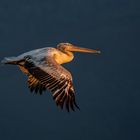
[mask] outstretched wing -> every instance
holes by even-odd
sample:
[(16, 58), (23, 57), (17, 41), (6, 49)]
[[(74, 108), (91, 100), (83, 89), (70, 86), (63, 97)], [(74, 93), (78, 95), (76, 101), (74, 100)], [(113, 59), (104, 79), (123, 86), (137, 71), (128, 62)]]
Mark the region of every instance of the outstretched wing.
[(27, 79), (28, 86), (31, 92), (39, 93), (41, 96), (42, 92), (46, 90), (46, 87), (45, 86), (41, 84), (41, 82), (32, 75), (29, 73), (28, 69), (24, 68), (26, 67), (20, 66), (19, 65), (20, 70), (24, 73), (28, 75), (28, 81)]
[[(47, 88), (52, 92), (53, 98), (58, 106), (59, 106), (63, 109), (64, 104), (68, 112), (70, 109), (70, 108), (74, 111), (76, 106), (79, 109), (78, 105), (76, 104), (74, 91), (72, 81), (72, 77), (70, 73), (60, 65), (56, 63), (53, 59), (49, 58), (45, 61), (43, 63), (33, 62), (30, 58), (30, 62), (28, 59), (25, 63), (25, 68), (28, 69), (29, 73), (32, 75), (34, 80), (35, 80), (34, 85), (41, 85), (44, 87), (42, 88)], [(32, 77), (31, 78), (32, 80)]]
[(31, 92), (35, 91), (35, 93), (38, 93), (38, 91), (41, 96), (42, 92), (46, 90), (46, 87), (40, 83), (40, 81), (34, 77), (34, 76), (30, 74), (28, 77), (28, 82), (27, 80), (28, 84), (28, 88), (29, 87)]

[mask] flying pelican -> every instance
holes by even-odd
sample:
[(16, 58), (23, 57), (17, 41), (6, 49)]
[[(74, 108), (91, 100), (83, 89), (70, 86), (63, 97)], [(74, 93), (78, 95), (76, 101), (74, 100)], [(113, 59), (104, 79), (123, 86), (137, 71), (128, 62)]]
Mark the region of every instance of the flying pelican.
[(78, 47), (69, 43), (58, 43), (57, 48), (47, 47), (30, 51), (22, 54), (16, 57), (8, 57), (4, 58), (1, 62), (4, 64), (10, 64), (17, 65), (23, 73), (25, 73), (28, 77), (28, 78), (27, 82), (31, 92), (39, 93), (42, 94), (42, 92), (46, 90), (46, 88), (50, 90), (52, 94), (57, 106), (60, 106), (62, 110), (64, 105), (65, 106), (68, 113), (71, 108), (74, 112), (75, 111), (75, 107), (79, 109), (79, 108), (75, 100), (75, 95), (72, 80), (72, 76), (70, 72), (60, 65), (69, 62), (73, 60), (74, 56), (72, 52), (77, 52), (94, 53), (99, 54), (100, 52), (101, 51), (84, 48)]

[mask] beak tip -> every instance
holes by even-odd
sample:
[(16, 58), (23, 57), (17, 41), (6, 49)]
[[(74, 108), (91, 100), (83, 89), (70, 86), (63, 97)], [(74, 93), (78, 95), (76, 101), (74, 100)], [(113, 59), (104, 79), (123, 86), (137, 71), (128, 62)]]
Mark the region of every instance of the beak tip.
[(101, 51), (97, 51), (98, 54), (101, 54)]

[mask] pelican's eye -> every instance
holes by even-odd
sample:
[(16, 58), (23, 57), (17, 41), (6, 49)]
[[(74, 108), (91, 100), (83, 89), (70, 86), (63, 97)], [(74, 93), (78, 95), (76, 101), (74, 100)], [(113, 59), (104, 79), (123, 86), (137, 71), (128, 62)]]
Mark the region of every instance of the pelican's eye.
[(72, 44), (70, 43), (65, 43), (66, 46), (72, 46)]

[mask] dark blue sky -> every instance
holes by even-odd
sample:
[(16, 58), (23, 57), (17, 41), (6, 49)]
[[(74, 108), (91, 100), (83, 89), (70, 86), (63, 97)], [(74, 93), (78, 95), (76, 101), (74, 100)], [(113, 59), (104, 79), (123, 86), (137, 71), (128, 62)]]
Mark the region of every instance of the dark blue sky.
[(68, 113), (57, 108), (48, 90), (43, 96), (31, 94), (27, 87), (26, 80), (26, 76), (19, 71), (15, 66), (0, 66), (0, 85), (1, 90), (0, 95), (0, 139), (3, 140), (39, 140), (64, 140), (133, 140), (140, 140), (140, 95), (139, 76), (140, 69), (139, 62), (140, 40), (139, 42), (140, 32), (140, 2), (136, 0), (64, 0), (20, 1), (2, 0), (0, 2), (0, 59), (6, 56), (18, 55), (29, 50), (47, 46), (54, 46), (60, 42), (69, 42), (84, 47), (96, 49), (100, 49), (103, 53), (99, 56), (95, 56), (90, 54), (76, 54), (74, 61), (65, 66), (71, 71), (73, 75), (76, 98), (81, 110), (74, 113)]

